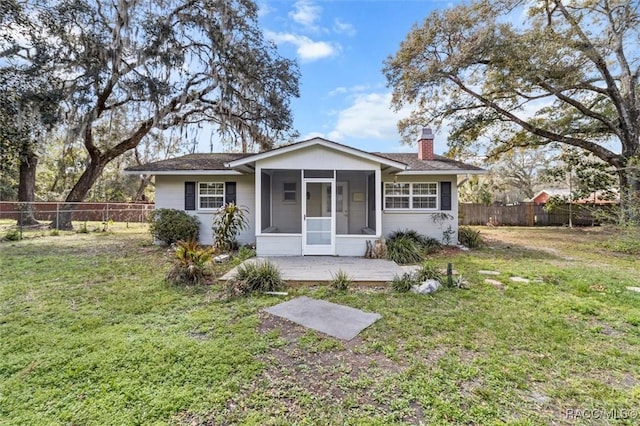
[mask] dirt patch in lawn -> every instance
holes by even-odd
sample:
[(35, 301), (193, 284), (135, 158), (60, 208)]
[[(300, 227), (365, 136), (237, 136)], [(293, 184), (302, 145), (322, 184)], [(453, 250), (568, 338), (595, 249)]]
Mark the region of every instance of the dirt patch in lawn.
[[(286, 412), (288, 420), (303, 419), (307, 414), (307, 407), (301, 406), (300, 401), (309, 400), (315, 401), (312, 405), (337, 407), (343, 410), (359, 410), (365, 407), (374, 408), (379, 412), (388, 412), (395, 395), (399, 395), (398, 381), (394, 379), (406, 369), (407, 365), (390, 359), (383, 354), (371, 351), (359, 336), (349, 341), (341, 341), (310, 330), (284, 319), (261, 312), (258, 332), (263, 335), (269, 335), (273, 340), (269, 350), (259, 357), (266, 367), (254, 390), (259, 393), (265, 393), (276, 402), (269, 408), (279, 413)], [(422, 419), (421, 408), (409, 406), (401, 420), (409, 422), (418, 422)]]

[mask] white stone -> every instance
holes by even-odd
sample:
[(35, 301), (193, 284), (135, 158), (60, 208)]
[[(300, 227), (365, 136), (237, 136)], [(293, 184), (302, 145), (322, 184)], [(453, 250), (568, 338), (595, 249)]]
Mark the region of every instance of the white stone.
[(430, 279), (423, 282), (419, 285), (420, 286), (416, 285), (412, 287), (411, 291), (418, 294), (430, 294), (436, 292), (441, 286), (440, 282), (437, 280)]
[(631, 291), (638, 292), (640, 293), (640, 287), (626, 287), (627, 290)]
[(509, 279), (513, 282), (522, 283), (530, 283), (530, 279), (525, 278), (521, 277), (512, 277)]
[(213, 259), (215, 263), (222, 263), (227, 262), (230, 258), (229, 254), (220, 254), (222, 255), (215, 256)]
[(479, 274), (488, 275), (500, 275), (500, 272), (496, 271), (484, 270), (479, 270), (478, 272)]

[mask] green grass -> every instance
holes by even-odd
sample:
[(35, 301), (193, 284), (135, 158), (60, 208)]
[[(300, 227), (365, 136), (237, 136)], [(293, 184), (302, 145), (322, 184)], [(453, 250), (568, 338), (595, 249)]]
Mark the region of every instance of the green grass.
[[(469, 281), (470, 290), (445, 290), (426, 296), (366, 288), (337, 293), (326, 287), (293, 289), (288, 298), (304, 294), (382, 314), (382, 318), (352, 341), (344, 343), (260, 312), (284, 299), (261, 295), (225, 301), (220, 284), (182, 288), (163, 283), (168, 265), (164, 249), (153, 246), (143, 228), (114, 227), (113, 232), (43, 234), (20, 241), (0, 243), (0, 425), (245, 424), (463, 424), (637, 424), (640, 395), (640, 295), (626, 290), (625, 286), (640, 286), (640, 267), (637, 256), (615, 250), (617, 233), (608, 228), (481, 228), (486, 247), (468, 252), (448, 252), (430, 256), (429, 263), (443, 267), (449, 262)], [(567, 417), (569, 410), (595, 410), (622, 415), (602, 421)], [(485, 284), (481, 269), (499, 270), (501, 287)], [(543, 281), (523, 284), (509, 282), (512, 275)]]

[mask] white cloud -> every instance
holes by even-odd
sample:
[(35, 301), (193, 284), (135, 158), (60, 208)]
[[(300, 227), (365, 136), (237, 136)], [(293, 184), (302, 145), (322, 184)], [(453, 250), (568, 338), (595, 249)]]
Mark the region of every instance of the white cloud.
[(299, 0), (294, 5), (294, 9), (288, 14), (291, 19), (302, 25), (309, 30), (315, 31), (317, 30), (316, 21), (319, 20), (322, 9), (309, 0)]
[(340, 141), (347, 139), (370, 139), (390, 141), (396, 141), (400, 138), (397, 129), (397, 122), (402, 118), (408, 116), (410, 110), (404, 109), (396, 113), (390, 108), (391, 97), (391, 93), (369, 93), (356, 95), (352, 104), (338, 113), (338, 118), (335, 127), (328, 135), (329, 139)]
[(352, 24), (341, 21), (338, 17), (334, 21), (333, 27), (333, 31), (340, 34), (345, 34), (349, 36), (355, 36), (356, 32), (355, 28)]
[(304, 61), (313, 61), (333, 56), (337, 54), (341, 49), (340, 45), (322, 41), (315, 41), (305, 36), (288, 33), (278, 33), (267, 31), (264, 36), (277, 44), (284, 43), (290, 43), (297, 47), (297, 54), (300, 59)]

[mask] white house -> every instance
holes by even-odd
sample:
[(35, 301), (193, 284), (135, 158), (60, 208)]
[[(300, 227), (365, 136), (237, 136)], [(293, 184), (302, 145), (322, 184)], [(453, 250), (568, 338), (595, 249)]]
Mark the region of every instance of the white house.
[(201, 223), (200, 242), (212, 245), (212, 221), (215, 211), (226, 202), (233, 202), (248, 209), (250, 226), (238, 236), (239, 243), (255, 243), (258, 255), (318, 255), (361, 256), (365, 254), (367, 240), (373, 241), (396, 230), (412, 229), (422, 234), (442, 240), (447, 235), (456, 243), (458, 218), (457, 199), (457, 175), (484, 173), (483, 169), (433, 154), (433, 133), (426, 127), (418, 142), (418, 153), (385, 153), (367, 152), (320, 138), (314, 138), (260, 153), (191, 154), (178, 158), (128, 168), (125, 173), (155, 175), (156, 192), (155, 197), (156, 208), (182, 209), (198, 217)]

